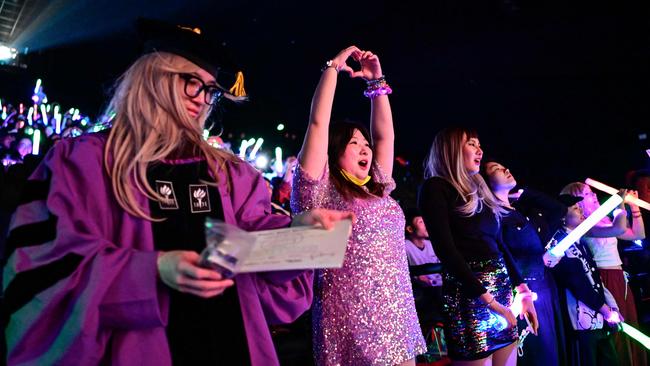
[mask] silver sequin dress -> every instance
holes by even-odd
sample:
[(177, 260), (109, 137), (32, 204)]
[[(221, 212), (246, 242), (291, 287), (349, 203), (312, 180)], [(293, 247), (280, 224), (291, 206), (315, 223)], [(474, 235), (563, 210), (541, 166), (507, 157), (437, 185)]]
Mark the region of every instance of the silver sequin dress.
[(325, 269), (317, 272), (313, 307), (314, 339), (315, 359), (318, 365), (396, 365), (425, 352), (426, 348), (415, 309), (405, 250), (404, 226), (405, 222), (403, 213), (397, 202), (388, 195), (395, 187), (394, 181), (373, 169), (373, 177), (375, 181), (388, 183), (383, 197), (345, 201), (331, 183), (327, 169), (319, 180), (311, 178), (297, 166), (292, 193), (292, 210), (297, 213), (315, 208), (324, 208), (351, 211), (355, 213), (357, 220), (350, 238), (343, 266), (339, 269)]

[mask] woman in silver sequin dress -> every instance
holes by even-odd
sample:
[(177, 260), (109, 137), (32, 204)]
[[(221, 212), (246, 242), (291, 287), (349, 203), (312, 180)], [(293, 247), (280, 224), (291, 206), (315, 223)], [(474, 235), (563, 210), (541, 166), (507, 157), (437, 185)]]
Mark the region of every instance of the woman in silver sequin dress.
[[(315, 359), (318, 365), (414, 365), (415, 356), (426, 351), (415, 309), (404, 245), (404, 217), (398, 203), (388, 196), (395, 184), (391, 178), (392, 170), (394, 136), (389, 99), (390, 88), (385, 82), (377, 56), (353, 46), (342, 51), (326, 65), (313, 98), (309, 125), (296, 172), (292, 197), (292, 208), (295, 213), (317, 207), (342, 209), (355, 212), (357, 219), (349, 241), (343, 268), (321, 270), (316, 277), (313, 311)], [(330, 117), (339, 71), (344, 71), (354, 78), (361, 77), (367, 81), (368, 89), (365, 95), (371, 98), (371, 127), (374, 147), (370, 145), (371, 138), (363, 126), (347, 122), (330, 125)], [(360, 70), (355, 71), (346, 63), (350, 57), (360, 63)]]

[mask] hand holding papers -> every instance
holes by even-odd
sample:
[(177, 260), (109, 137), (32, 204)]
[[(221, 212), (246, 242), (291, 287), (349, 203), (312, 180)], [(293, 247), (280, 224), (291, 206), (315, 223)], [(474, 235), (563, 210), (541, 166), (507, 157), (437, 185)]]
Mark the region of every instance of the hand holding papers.
[(342, 266), (349, 235), (351, 231), (351, 220), (344, 220), (336, 222), (333, 229), (327, 230), (313, 226), (304, 226), (281, 229), (252, 232), (246, 232), (234, 226), (218, 221), (207, 219), (206, 224), (206, 238), (207, 246), (201, 255), (201, 264), (206, 267), (213, 268), (221, 272), (225, 277), (231, 277), (238, 273), (319, 268), (338, 268)]

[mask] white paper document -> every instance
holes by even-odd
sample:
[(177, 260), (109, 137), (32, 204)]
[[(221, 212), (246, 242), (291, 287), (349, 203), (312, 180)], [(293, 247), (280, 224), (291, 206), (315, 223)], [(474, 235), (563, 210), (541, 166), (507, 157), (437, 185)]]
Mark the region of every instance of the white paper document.
[(255, 238), (255, 242), (248, 257), (243, 259), (238, 272), (254, 272), (297, 269), (320, 268), (338, 268), (342, 266), (349, 236), (351, 231), (351, 220), (345, 220), (337, 223), (333, 229), (329, 230), (306, 226), (264, 231), (250, 232)]
[[(206, 260), (233, 274), (239, 273), (320, 268), (338, 268), (342, 266), (349, 236), (351, 232), (351, 220), (344, 220), (336, 223), (333, 229), (327, 230), (312, 226), (300, 226), (281, 229), (252, 232), (241, 232), (229, 225), (226, 231), (219, 228), (219, 232), (212, 227), (213, 233), (208, 228), (207, 233), (207, 243), (215, 243), (210, 254), (206, 256)], [(214, 231), (218, 232), (215, 238)]]

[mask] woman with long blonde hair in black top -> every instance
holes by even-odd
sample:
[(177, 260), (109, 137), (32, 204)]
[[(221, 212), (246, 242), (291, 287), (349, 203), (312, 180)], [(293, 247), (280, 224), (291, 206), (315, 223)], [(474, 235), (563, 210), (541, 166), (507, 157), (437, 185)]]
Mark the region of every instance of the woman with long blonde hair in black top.
[[(518, 337), (515, 317), (509, 307), (513, 300), (513, 285), (522, 298), (523, 312), (531, 322), (534, 332), (537, 327), (536, 313), (532, 301), (532, 294), (518, 272), (509, 253), (502, 243), (500, 235), (500, 219), (506, 212), (478, 173), (483, 153), (476, 133), (468, 129), (458, 128), (448, 128), (438, 133), (435, 138), (425, 167), (427, 179), (421, 188), (418, 203), (435, 251), (445, 268), (443, 283), (443, 305), (445, 320), (445, 334), (450, 356), (456, 365), (482, 365), (489, 361), (494, 365), (516, 365), (516, 341)], [(500, 318), (505, 319), (506, 327), (499, 327)]]

